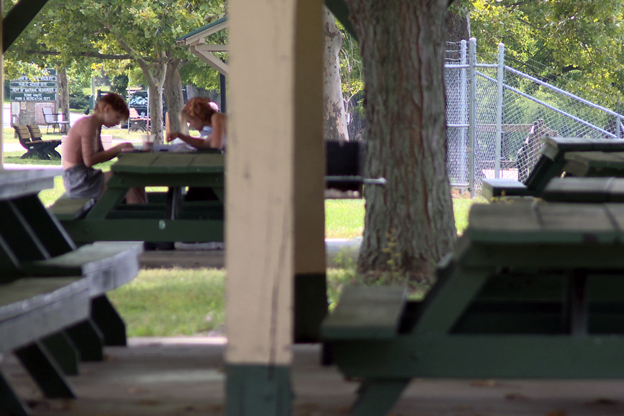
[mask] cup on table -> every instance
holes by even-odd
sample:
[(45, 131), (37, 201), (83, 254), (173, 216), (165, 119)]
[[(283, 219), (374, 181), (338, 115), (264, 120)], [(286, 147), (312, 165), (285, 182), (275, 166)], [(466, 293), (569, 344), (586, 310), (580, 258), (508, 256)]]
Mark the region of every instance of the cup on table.
[(153, 149), (154, 144), (156, 140), (156, 135), (154, 134), (144, 134), (142, 137), (143, 148), (142, 146), (143, 151), (152, 151)]

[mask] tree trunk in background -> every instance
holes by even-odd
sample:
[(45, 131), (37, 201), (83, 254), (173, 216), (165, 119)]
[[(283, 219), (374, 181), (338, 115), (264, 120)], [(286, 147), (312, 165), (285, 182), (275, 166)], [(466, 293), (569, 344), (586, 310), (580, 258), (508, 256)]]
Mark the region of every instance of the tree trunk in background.
[(445, 20), (447, 28), (447, 41), (452, 42), (458, 42), (462, 40), (468, 40), (470, 36), (469, 33), (469, 28), (468, 13), (462, 10), (462, 14), (458, 14), (452, 11), (448, 11), (446, 15)]
[(167, 110), (169, 115), (170, 129), (172, 131), (181, 131), (181, 127), (180, 113), (184, 105), (181, 77), (179, 72), (182, 62), (180, 59), (172, 59), (167, 65), (166, 75), (164, 85), (164, 92), (167, 105)]
[(59, 112), (63, 114), (63, 120), (70, 121), (69, 95), (69, 88), (67, 74), (65, 67), (58, 67), (57, 71), (59, 90), (58, 94), (59, 100)]
[(149, 91), (150, 133), (156, 135), (155, 144), (163, 144), (163, 137), (163, 88), (167, 67), (167, 63), (152, 63), (148, 65), (144, 60), (139, 60), (138, 63), (142, 70), (148, 84)]
[(381, 2), (377, 0), (347, 0), (359, 40), (364, 69), (365, 89), (365, 108), (368, 121), (366, 173), (368, 177), (383, 177), (387, 179), (387, 186), (370, 186), (365, 189), (366, 209), (364, 238), (358, 261), (359, 272), (406, 271), (415, 280), (431, 278), (437, 262), (451, 249), (456, 236), (450, 188), (446, 167), (446, 123), (444, 82), (445, 20), (447, 0), (397, 0)]
[(333, 140), (348, 141), (349, 137), (347, 128), (346, 117), (342, 92), (340, 72), (339, 54), (343, 44), (343, 36), (336, 26), (333, 14), (324, 6), (323, 22), (324, 30), (324, 46), (323, 81), (324, 85), (323, 89), (324, 99), (323, 126), (323, 135), (325, 140)]

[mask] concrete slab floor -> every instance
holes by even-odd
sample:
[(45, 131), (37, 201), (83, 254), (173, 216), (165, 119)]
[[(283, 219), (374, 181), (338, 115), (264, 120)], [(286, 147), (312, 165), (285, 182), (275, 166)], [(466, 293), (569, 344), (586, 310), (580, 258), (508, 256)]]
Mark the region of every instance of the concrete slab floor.
[[(80, 375), (68, 377), (78, 398), (73, 400), (43, 399), (37, 388), (12, 355), (6, 355), (0, 362), (0, 369), (18, 393), (32, 407), (32, 416), (141, 416), (224, 415), (224, 386), (223, 355), (226, 340), (216, 337), (189, 337), (185, 338), (132, 338), (128, 347), (110, 347), (106, 349), (106, 360), (102, 362), (81, 363)], [(397, 416), (611, 416), (624, 415), (624, 380), (601, 381), (430, 380), (417, 379), (412, 382), (391, 414)], [(297, 416), (345, 415), (355, 398), (357, 382), (345, 380), (333, 367), (322, 367), (318, 365), (320, 349), (317, 345), (299, 345), (294, 347), (295, 356), (292, 379), (295, 395), (293, 414)]]

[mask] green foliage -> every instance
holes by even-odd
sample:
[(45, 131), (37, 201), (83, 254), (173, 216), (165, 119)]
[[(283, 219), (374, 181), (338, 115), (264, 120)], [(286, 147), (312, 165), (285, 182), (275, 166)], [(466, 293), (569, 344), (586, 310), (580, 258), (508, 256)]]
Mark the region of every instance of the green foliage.
[(75, 90), (74, 93), (70, 92), (69, 97), (69, 103), (70, 109), (82, 110), (86, 110), (89, 106), (89, 97), (81, 90)]
[(624, 90), (624, 7), (621, 1), (605, 0), (579, 1), (575, 0), (506, 2), (495, 0), (472, 0), (470, 12), (472, 36), (476, 37), (479, 43), (479, 54), (495, 53), (499, 42), (504, 42), (506, 50), (506, 60), (514, 62), (516, 67), (529, 61), (535, 64), (530, 68), (522, 68), (525, 72), (530, 69), (533, 74), (562, 88), (570, 89), (587, 98), (594, 98), (597, 93), (608, 107), (614, 108), (617, 101), (617, 91)]

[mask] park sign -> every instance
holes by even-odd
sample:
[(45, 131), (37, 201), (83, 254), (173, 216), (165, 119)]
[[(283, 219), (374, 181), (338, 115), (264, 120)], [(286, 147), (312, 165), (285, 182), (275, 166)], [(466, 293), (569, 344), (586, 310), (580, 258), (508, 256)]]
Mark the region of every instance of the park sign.
[(47, 75), (36, 77), (32, 79), (25, 76), (22, 76), (10, 82), (10, 101), (48, 101), (52, 102), (56, 101), (57, 85), (57, 74), (55, 69), (49, 69), (45, 71)]

